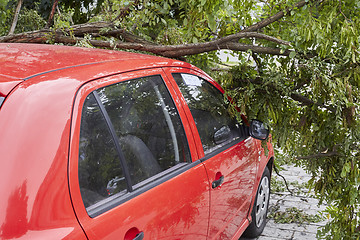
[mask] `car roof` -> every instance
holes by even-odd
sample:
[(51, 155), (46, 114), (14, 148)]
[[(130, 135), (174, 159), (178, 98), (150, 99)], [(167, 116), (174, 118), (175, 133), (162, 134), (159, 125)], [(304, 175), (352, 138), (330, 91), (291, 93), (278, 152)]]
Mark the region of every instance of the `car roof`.
[(5, 43), (0, 43), (0, 96), (5, 96), (17, 85), (21, 82), (32, 78), (41, 75), (70, 68), (80, 68), (85, 74), (87, 72), (83, 70), (92, 68), (96, 65), (102, 65), (105, 70), (107, 65), (112, 66), (107, 71), (108, 75), (131, 70), (142, 69), (153, 67), (172, 66), (182, 66), (191, 67), (191, 65), (180, 61), (154, 56), (129, 52), (117, 51), (89, 48), (72, 47), (59, 45), (35, 44)]

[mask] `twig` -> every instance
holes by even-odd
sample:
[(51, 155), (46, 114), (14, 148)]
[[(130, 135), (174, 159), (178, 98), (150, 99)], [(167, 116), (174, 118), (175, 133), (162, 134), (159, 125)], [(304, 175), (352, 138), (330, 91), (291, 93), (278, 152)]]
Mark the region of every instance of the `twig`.
[(301, 159), (303, 160), (317, 158), (330, 157), (337, 156), (340, 154), (336, 151), (332, 151), (330, 152), (320, 153), (312, 155), (300, 157), (297, 157), (297, 159)]
[(281, 177), (283, 179), (287, 189), (290, 193), (292, 195), (293, 195), (293, 191), (289, 189), (289, 187), (287, 181), (283, 175), (281, 175), (275, 165), (273, 165), (273, 167), (277, 175)]
[(342, 16), (343, 14), (343, 18), (344, 17), (346, 21), (350, 21), (349, 20), (345, 14), (343, 12), (341, 6), (341, 0), (339, 0), (339, 11)]

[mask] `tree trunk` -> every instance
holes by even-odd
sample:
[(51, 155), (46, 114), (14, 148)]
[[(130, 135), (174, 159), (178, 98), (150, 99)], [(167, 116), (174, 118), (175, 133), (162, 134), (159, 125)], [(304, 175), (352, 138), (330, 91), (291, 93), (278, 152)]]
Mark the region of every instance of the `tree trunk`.
[(51, 12), (49, 16), (48, 22), (47, 23), (45, 27), (45, 28), (49, 28), (51, 25), (53, 21), (53, 19), (57, 5), (59, 0), (54, 0), (54, 1)]
[(15, 28), (17, 24), (19, 13), (20, 12), (23, 1), (24, 0), (18, 0), (18, 4), (15, 12), (13, 20), (12, 25), (8, 34), (9, 35), (13, 34), (15, 30)]

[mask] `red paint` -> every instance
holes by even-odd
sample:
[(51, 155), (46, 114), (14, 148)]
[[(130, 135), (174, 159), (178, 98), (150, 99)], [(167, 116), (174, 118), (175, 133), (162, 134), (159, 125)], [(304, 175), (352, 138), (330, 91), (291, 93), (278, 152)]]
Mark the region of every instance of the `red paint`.
[(125, 240), (130, 240), (134, 239), (137, 235), (141, 233), (136, 227), (129, 229), (126, 233), (124, 239)]
[[(0, 95), (6, 98), (0, 109), (0, 154), (1, 158), (0, 179), (0, 239), (34, 238), (43, 239), (53, 238), (66, 239), (100, 239), (129, 239), (140, 232), (144, 232), (144, 239), (233, 239), (240, 236), (248, 224), (247, 218), (261, 174), (273, 152), (271, 144), (268, 144), (270, 151), (268, 157), (262, 153), (259, 162), (260, 141), (250, 138), (200, 163), (199, 159), (203, 158), (204, 154), (194, 121), (184, 99), (171, 76), (172, 72), (192, 73), (206, 79), (223, 92), (220, 86), (201, 70), (187, 63), (169, 59), (123, 52), (44, 45), (20, 44), (0, 44)], [(85, 97), (94, 89), (121, 81), (154, 74), (162, 76), (177, 108), (185, 130), (194, 166), (175, 176), (98, 216), (90, 219), (82, 202), (78, 180), (78, 152), (81, 110)], [(218, 178), (217, 173), (225, 177), (221, 188), (211, 189), (211, 182)]]

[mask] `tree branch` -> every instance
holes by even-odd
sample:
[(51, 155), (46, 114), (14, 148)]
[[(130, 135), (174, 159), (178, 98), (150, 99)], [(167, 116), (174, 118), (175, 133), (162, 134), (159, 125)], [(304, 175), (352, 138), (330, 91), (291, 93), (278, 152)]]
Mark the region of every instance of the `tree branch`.
[(326, 105), (317, 103), (306, 97), (302, 95), (295, 93), (291, 93), (290, 96), (292, 99), (301, 103), (304, 105), (309, 106), (315, 105), (326, 109), (332, 112), (334, 112), (336, 111), (333, 107), (327, 106)]
[[(238, 40), (244, 38), (253, 38), (262, 39), (276, 43), (280, 45), (285, 45), (290, 46), (289, 42), (273, 37), (255, 31), (279, 19), (292, 9), (306, 4), (305, 0), (295, 4), (293, 8), (289, 8), (257, 23), (240, 32), (208, 42), (200, 43), (173, 45), (161, 45), (148, 41), (122, 29), (116, 29), (113, 23), (105, 22), (99, 22), (74, 25), (67, 29), (62, 29), (54, 31), (47, 29), (4, 37), (0, 37), (0, 42), (21, 42), (44, 43), (51, 37), (56, 42), (60, 42), (70, 44), (83, 40), (82, 37), (86, 34), (90, 34), (95, 37), (106, 36), (111, 36), (125, 40), (123, 41), (118, 41), (114, 44), (100, 40), (88, 40), (92, 45), (97, 47), (126, 49), (141, 50), (157, 54), (162, 56), (175, 58), (223, 49), (238, 51), (246, 51), (250, 50), (256, 53), (262, 53), (267, 54), (288, 56), (291, 51), (278, 48), (273, 48), (247, 44), (239, 43)], [(140, 0), (136, 0), (131, 3), (131, 6), (122, 9), (116, 19), (124, 17), (129, 13), (130, 7), (138, 4)], [(76, 38), (71, 39), (65, 35), (75, 36)], [(58, 0), (54, 0), (54, 6), (57, 1)]]
[(136, 0), (134, 1), (126, 7), (124, 7), (120, 9), (118, 14), (117, 17), (115, 17), (114, 21), (117, 20), (121, 19), (125, 17), (130, 14), (131, 7), (133, 7), (137, 5), (139, 5), (140, 1), (138, 0)]
[[(133, 43), (118, 41), (114, 43), (110, 43), (109, 41), (97, 40), (87, 40), (90, 44), (96, 47), (106, 48), (111, 49), (117, 48), (122, 49), (130, 49), (149, 52), (160, 55), (160, 56), (176, 58), (188, 55), (192, 55), (204, 52), (212, 51), (220, 49), (225, 49), (241, 51), (246, 51), (250, 49), (254, 52), (261, 53), (268, 53), (270, 54), (283, 55), (287, 53), (281, 53), (281, 49), (274, 49), (270, 48), (237, 43), (229, 43), (222, 45), (210, 45), (198, 43), (194, 48), (188, 48), (187, 45), (161, 45), (149, 44)], [(85, 40), (82, 38), (74, 38), (60, 34), (55, 34), (52, 40), (57, 43), (74, 44), (79, 41)], [(31, 41), (27, 40), (27, 42), (43, 42), (43, 38), (42, 40), (41, 37), (34, 37)]]
[[(331, 112), (335, 112), (336, 110), (336, 109), (330, 106), (327, 106), (323, 104), (317, 103), (310, 99), (302, 95), (295, 92), (294, 92), (290, 94), (290, 98), (306, 106), (310, 106), (314, 105), (319, 107), (324, 108)], [(238, 81), (247, 82), (245, 83), (249, 82), (256, 85), (263, 85), (264, 83), (258, 78), (256, 79), (237, 79)], [(273, 84), (267, 84), (267, 88), (268, 87), (274, 90), (280, 90)]]
[[(81, 38), (86, 34), (90, 34), (95, 37), (106, 36), (112, 36), (123, 39), (126, 42), (118, 41), (113, 45), (108, 42), (100, 40), (90, 40), (90, 43), (98, 47), (112, 48), (115, 47), (122, 49), (130, 49), (146, 51), (168, 57), (178, 57), (197, 54), (221, 49), (225, 49), (239, 51), (245, 51), (250, 50), (256, 53), (263, 53), (267, 54), (288, 56), (291, 51), (287, 50), (284, 51), (279, 48), (273, 48), (239, 43), (238, 40), (244, 38), (253, 38), (262, 39), (282, 45), (290, 45), (289, 42), (270, 36), (261, 33), (255, 32), (261, 28), (266, 26), (280, 19), (288, 12), (295, 8), (301, 7), (305, 5), (306, 1), (302, 0), (292, 7), (282, 11), (247, 28), (238, 33), (223, 37), (209, 42), (192, 44), (170, 45), (159, 45), (139, 37), (122, 29), (116, 29), (113, 23), (105, 22), (99, 22), (74, 25), (67, 29), (59, 29), (55, 31), (50, 31), (49, 29), (45, 29), (38, 31), (23, 33), (4, 37), (0, 37), (0, 42), (20, 42), (45, 43), (51, 37), (56, 42), (70, 43), (83, 40)], [(116, 19), (122, 18), (126, 16), (130, 13), (131, 7), (139, 4), (139, 0), (135, 0), (129, 6), (122, 9)], [(75, 36), (76, 38), (71, 39), (65, 35)], [(53, 9), (56, 4), (58, 0), (54, 0)], [(23, 1), (19, 0), (19, 4)]]
[(339, 153), (335, 151), (331, 151), (331, 152), (324, 153), (320, 153), (312, 155), (310, 155), (302, 157), (297, 157), (297, 159), (305, 160), (308, 159), (320, 158), (329, 157), (338, 156), (339, 154)]
[[(145, 40), (122, 29), (116, 29), (112, 23), (104, 22), (93, 23), (81, 24), (72, 26), (68, 29), (64, 29), (53, 31), (46, 29), (38, 31), (17, 34), (15, 35), (0, 37), (0, 42), (18, 42), (45, 43), (51, 36), (55, 42), (69, 43), (74, 42), (64, 35), (71, 35), (77, 37), (81, 37), (87, 34), (91, 34), (96, 37), (101, 36), (110, 36), (121, 37), (127, 42), (118, 41), (113, 45), (106, 41), (98, 40), (90, 40), (90, 43), (97, 47), (113, 48), (116, 47), (120, 49), (129, 49), (146, 51), (167, 57), (178, 57), (225, 49), (239, 51), (244, 51), (251, 50), (257, 53), (263, 53), (275, 55), (289, 55), (290, 51), (284, 51), (279, 48), (272, 48), (233, 42), (231, 41), (241, 38), (256, 38), (265, 39), (280, 44), (290, 45), (288, 42), (269, 36), (260, 33), (250, 32), (239, 33), (227, 36), (210, 42), (200, 43), (173, 45), (160, 45)], [(83, 40), (80, 38), (74, 38), (75, 42)]]
[(54, 0), (54, 1), (51, 12), (49, 16), (47, 24), (46, 24), (45, 28), (49, 28), (51, 26), (54, 16), (56, 8), (58, 4), (58, 1), (60, 0)]
[[(291, 12), (293, 9), (302, 7), (308, 3), (304, 0), (302, 0), (294, 5), (293, 7), (286, 8), (286, 9), (275, 14), (253, 25), (248, 27), (241, 31), (242, 32), (253, 32), (258, 30), (269, 25), (274, 22), (278, 21), (280, 19), (286, 15), (284, 14)], [(311, 2), (310, 0), (309, 2)]]
[(230, 35), (226, 36), (210, 42), (210, 43), (221, 44), (227, 42), (234, 41), (234, 42), (240, 39), (245, 38), (255, 38), (267, 40), (269, 41), (283, 45), (287, 45), (290, 46), (290, 42), (285, 41), (277, 38), (260, 33), (254, 32), (240, 32)]

